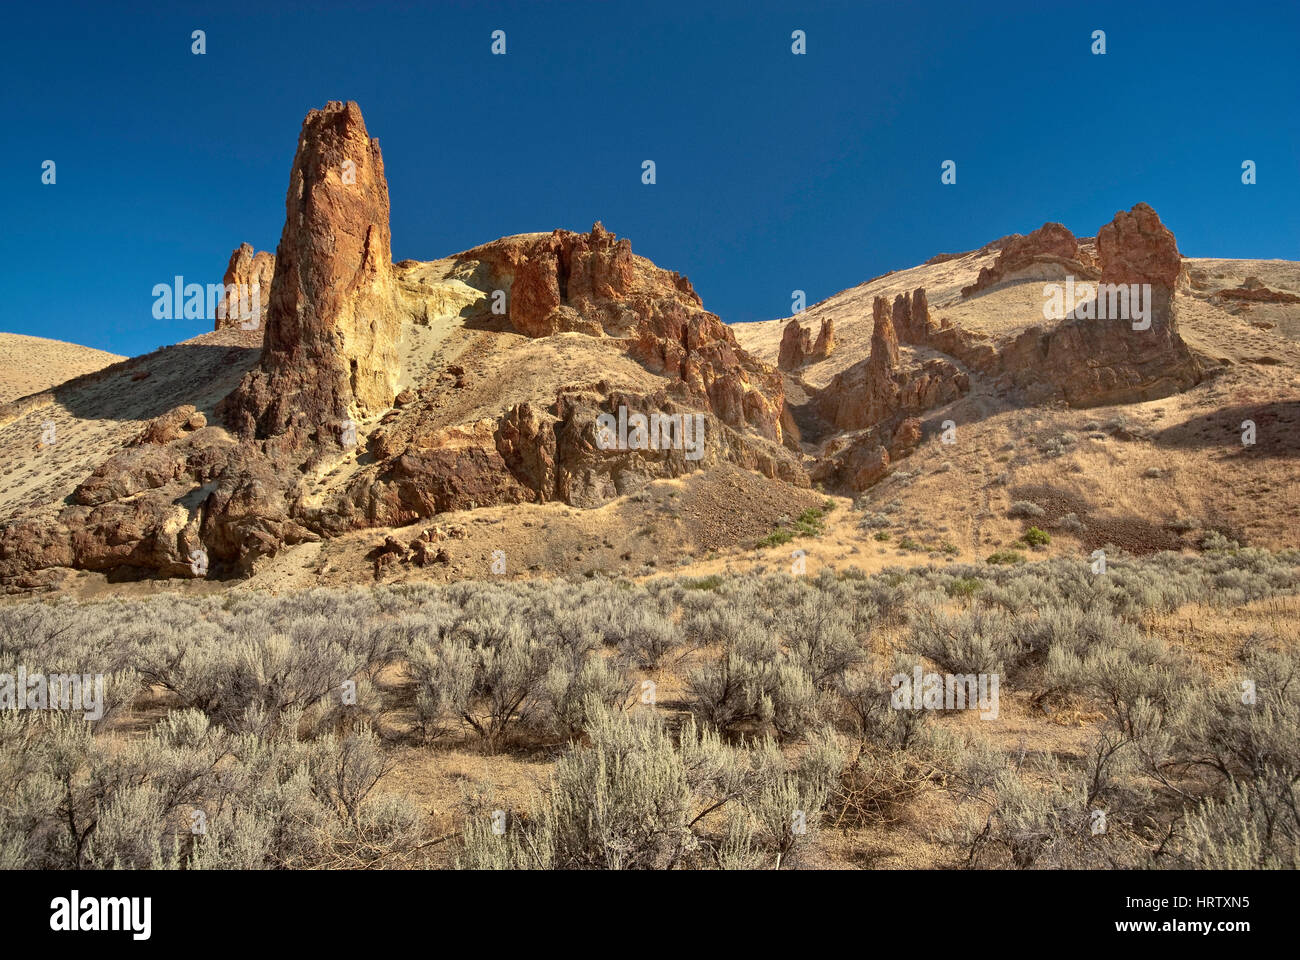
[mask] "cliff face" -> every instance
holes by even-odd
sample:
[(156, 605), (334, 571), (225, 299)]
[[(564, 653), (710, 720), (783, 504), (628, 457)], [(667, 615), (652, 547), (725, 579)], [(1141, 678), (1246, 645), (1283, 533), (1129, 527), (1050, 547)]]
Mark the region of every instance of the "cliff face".
[[(1120, 211), (1096, 236), (1100, 265), (1098, 295), (1093, 304), (1082, 304), (1062, 323), (1049, 331), (1031, 327), (1001, 352), (1000, 365), (1012, 382), (1027, 389), (1030, 397), (1059, 396), (1075, 407), (1154, 399), (1190, 388), (1202, 378), (1200, 367), (1178, 332), (1175, 290), (1182, 276), (1182, 262), (1174, 236), (1150, 206), (1140, 202), (1129, 211)], [(1114, 293), (1100, 290), (1108, 285), (1119, 289)], [(1124, 296), (1129, 309), (1121, 309)]]
[(466, 252), (462, 257), (487, 265), (492, 283), (509, 290), (509, 321), (523, 335), (539, 339), (567, 332), (609, 338), (651, 372), (677, 378), (689, 399), (705, 407), (731, 428), (753, 431), (770, 441), (795, 445), (783, 420), (783, 383), (779, 374), (740, 348), (730, 328), (707, 309), (687, 278), (635, 255), (627, 238), (618, 239), (597, 222), (588, 235), (560, 229), (542, 237), (509, 237)]

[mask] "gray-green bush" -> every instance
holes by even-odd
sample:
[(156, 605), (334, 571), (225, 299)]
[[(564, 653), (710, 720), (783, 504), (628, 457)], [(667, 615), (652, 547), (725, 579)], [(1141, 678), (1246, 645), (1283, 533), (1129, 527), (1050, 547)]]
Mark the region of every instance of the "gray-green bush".
[[(1300, 552), (1238, 548), (1137, 558), (1107, 547), (1108, 572), (1094, 575), (1088, 558), (1063, 556), (1024, 565), (949, 564), (873, 574), (824, 569), (815, 577), (724, 575), (699, 580), (494, 582), (309, 591), (277, 597), (257, 593), (0, 604), (0, 670), (104, 675), (105, 713), (95, 721), (66, 710), (0, 711), (0, 867), (96, 868), (373, 867), (418, 865), (444, 841), (467, 866), (770, 867), (795, 864), (823, 822), (845, 825), (897, 821), (921, 792), (942, 787), (955, 795), (962, 820), (950, 832), (954, 862), (986, 866), (1295, 866), (1300, 835), (1296, 788), (1300, 768), (1300, 654), (1263, 634), (1243, 647), (1232, 682), (1211, 680), (1152, 626), (1185, 603), (1226, 609), (1296, 590)], [(448, 741), (457, 736), (489, 752), (511, 746), (562, 756), (546, 792), (500, 836), (477, 814), (453, 840), (429, 834), (425, 815), (388, 789), (396, 744)], [(1006, 672), (1003, 690), (1100, 711), (1105, 719), (1078, 757), (1016, 757), (993, 751), (929, 712), (891, 709), (889, 680), (920, 657), (952, 673)], [(687, 719), (677, 731), (627, 715), (641, 679), (672, 664), (684, 675)], [(907, 648), (892, 662), (876, 649), (878, 630), (894, 630)]]

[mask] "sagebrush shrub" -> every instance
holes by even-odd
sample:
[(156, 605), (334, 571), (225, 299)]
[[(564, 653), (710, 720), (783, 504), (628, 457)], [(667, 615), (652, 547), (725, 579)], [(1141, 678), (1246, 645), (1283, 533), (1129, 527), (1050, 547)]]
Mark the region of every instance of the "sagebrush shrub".
[[(465, 828), (461, 861), (478, 866), (769, 867), (795, 864), (826, 810), (837, 823), (884, 823), (902, 817), (925, 789), (952, 790), (964, 819), (949, 837), (962, 862), (995, 866), (1296, 866), (1295, 786), (1300, 769), (1300, 661), (1277, 637), (1252, 637), (1228, 677), (1212, 678), (1152, 628), (1160, 616), (1191, 603), (1223, 608), (1297, 591), (1300, 550), (1275, 553), (1230, 545), (1198, 554), (1132, 556), (1107, 545), (1105, 574), (1081, 556), (1005, 565), (959, 564), (872, 573), (824, 568), (814, 577), (715, 574), (705, 582), (662, 577), (644, 584), (605, 580), (393, 585), (368, 589), (18, 603), (0, 605), (0, 671), (105, 676), (104, 716), (88, 721), (76, 710), (0, 711), (0, 868), (386, 868), (426, 863), (425, 817), (409, 800), (383, 792), (396, 738), (409, 744), (410, 721), (426, 739), (467, 732), (491, 751), (515, 743), (552, 750), (569, 739), (556, 782), (501, 837), (478, 815)], [(911, 670), (873, 648), (901, 631), (914, 652), (954, 674), (1009, 672), (1040, 694), (1053, 693), (1104, 716), (1085, 749), (1061, 762), (986, 748), (928, 711), (892, 710), (890, 677)], [(668, 659), (684, 665), (689, 719), (677, 733), (625, 716), (642, 670), (661, 668)], [(1108, 818), (1104, 834), (1090, 829), (1097, 810)], [(131, 728), (118, 723), (135, 701)]]
[(751, 749), (726, 746), (716, 734), (688, 722), (675, 739), (656, 719), (640, 719), (593, 705), (584, 745), (574, 744), (557, 763), (544, 796), (535, 799), (526, 815), (509, 818), (505, 833), (497, 833), (483, 803), (469, 816), (462, 840), (461, 865), (473, 868), (575, 869), (669, 869), (679, 866), (746, 867), (789, 864), (792, 850), (814, 832), (834, 773), (844, 761), (832, 737), (819, 738), (801, 762), (789, 763), (770, 740)]
[(1013, 643), (1017, 632), (1014, 619), (995, 609), (977, 608), (955, 614), (932, 608), (920, 610), (912, 619), (913, 627), (911, 647), (915, 652), (939, 665), (945, 672), (956, 674), (1002, 674), (1006, 665), (1014, 665), (1019, 652)]
[(1258, 869), (1300, 869), (1300, 789), (1294, 776), (1267, 769), (1257, 780), (1231, 781), (1223, 799), (1205, 799), (1190, 813), (1176, 847), (1176, 855), (1184, 866), (1197, 869), (1218, 870)]

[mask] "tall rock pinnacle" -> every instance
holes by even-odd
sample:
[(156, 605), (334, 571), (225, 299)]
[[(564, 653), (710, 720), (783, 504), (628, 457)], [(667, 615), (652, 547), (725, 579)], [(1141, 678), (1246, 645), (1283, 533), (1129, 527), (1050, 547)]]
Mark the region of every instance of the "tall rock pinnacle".
[(811, 330), (803, 328), (796, 317), (791, 319), (784, 329), (778, 356), (778, 369), (793, 371), (807, 364), (826, 359), (834, 349), (835, 345), (833, 318), (822, 319), (820, 330), (814, 343)]
[(286, 220), (277, 251), (261, 361), (222, 404), (222, 412), (232, 427), (245, 436), (276, 437), (286, 434), (291, 447), (309, 438), (326, 440), (342, 419), (372, 415), (391, 405), (396, 392), (399, 329), (391, 257), (388, 190), (378, 140), (370, 138), (357, 103), (335, 101), (309, 113), (302, 126), (286, 199)]

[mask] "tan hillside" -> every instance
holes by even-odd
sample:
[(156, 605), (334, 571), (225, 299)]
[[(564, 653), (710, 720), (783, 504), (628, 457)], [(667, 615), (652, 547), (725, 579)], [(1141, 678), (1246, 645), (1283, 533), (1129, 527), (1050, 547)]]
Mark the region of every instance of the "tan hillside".
[[(1081, 240), (1059, 223), (887, 275), (826, 299), (797, 318), (729, 327), (708, 311), (688, 279), (652, 263), (604, 228), (511, 236), (439, 260), (389, 263), (384, 161), (355, 104), (334, 103), (307, 116), (294, 163), (290, 201), (302, 208), (287, 219), (275, 259), (242, 245), (230, 258), (233, 279), (273, 271), (262, 324), (232, 325), (0, 405), (0, 576), (8, 590), (86, 589), (121, 580), (223, 580), (276, 588), (372, 579), (446, 581), (483, 576), (500, 550), (509, 578), (602, 573), (645, 577), (666, 569), (707, 572), (786, 564), (797, 517), (829, 500), (860, 509), (835, 511), (802, 546), (811, 565), (976, 560), (1014, 546), (1031, 520), (1055, 534), (1046, 555), (1088, 553), (1107, 544), (1139, 553), (1193, 546), (1211, 530), (1252, 545), (1284, 547), (1295, 529), (1300, 265), (1284, 261), (1186, 260), (1155, 211), (1141, 203)], [(1150, 330), (1138, 332), (1123, 319), (1043, 318), (1043, 284), (1067, 277), (1152, 288)], [(649, 448), (608, 449), (597, 424), (635, 412), (675, 419)], [(351, 158), (366, 174), (346, 188), (324, 173)], [(688, 451), (679, 432), (698, 418), (703, 432)], [(1256, 443), (1241, 443), (1244, 421), (1255, 423)]]
[(51, 339), (0, 332), (0, 403), (8, 402), (120, 361), (125, 358), (108, 352)]
[[(1211, 375), (1188, 391), (1152, 401), (1075, 409), (1059, 404), (1024, 406), (976, 377), (968, 396), (928, 412), (924, 423), (937, 439), (920, 446), (895, 475), (869, 490), (862, 503), (869, 511), (895, 507), (914, 539), (932, 543), (948, 540), (965, 556), (980, 556), (1017, 540), (1027, 521), (1006, 517), (1012, 501), (1036, 500), (1048, 509), (1041, 526), (1074, 513), (1085, 529), (1063, 531), (1050, 550), (1091, 551), (1108, 541), (1131, 550), (1169, 549), (1190, 544), (1207, 527), (1231, 531), (1250, 543), (1277, 548), (1294, 545), (1300, 505), (1295, 493), (1300, 468), (1300, 262), (1184, 258), (1188, 281), (1177, 298), (1181, 334)], [(820, 388), (870, 350), (872, 300), (924, 287), (936, 319), (1004, 339), (1042, 322), (1042, 284), (1053, 270), (963, 300), (960, 290), (997, 256), (978, 253), (899, 271), (838, 294), (809, 308), (799, 321), (814, 332), (827, 317), (833, 319), (837, 347), (831, 357), (804, 367), (798, 374), (807, 385)], [(737, 341), (763, 359), (774, 362), (787, 319), (736, 325)], [(891, 563), (909, 556), (895, 546), (870, 543), (846, 530), (846, 546)], [(1252, 449), (1240, 443), (1241, 423), (1249, 418), (1258, 424), (1258, 442)], [(1273, 300), (1243, 299), (1239, 291), (1257, 286), (1283, 295)], [(957, 424), (955, 444), (937, 441), (940, 424), (949, 418)], [(821, 541), (809, 553), (831, 562), (840, 545)]]

